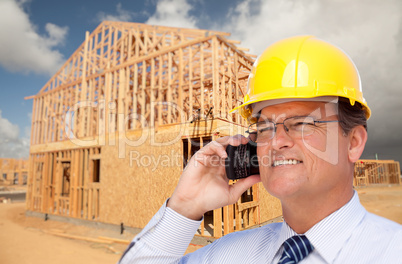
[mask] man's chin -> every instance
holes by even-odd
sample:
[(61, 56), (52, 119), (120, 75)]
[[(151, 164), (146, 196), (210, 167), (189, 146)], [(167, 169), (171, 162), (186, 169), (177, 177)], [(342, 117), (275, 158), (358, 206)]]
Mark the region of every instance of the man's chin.
[(279, 199), (285, 199), (289, 197), (291, 197), (297, 194), (300, 190), (302, 183), (303, 182), (299, 179), (291, 178), (282, 176), (282, 177), (270, 180), (270, 181), (264, 183), (264, 186), (267, 191), (273, 196)]

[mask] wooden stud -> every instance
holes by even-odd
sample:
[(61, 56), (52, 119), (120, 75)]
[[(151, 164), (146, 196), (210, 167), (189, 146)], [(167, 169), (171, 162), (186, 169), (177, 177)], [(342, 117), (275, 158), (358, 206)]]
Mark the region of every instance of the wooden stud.
[(236, 205), (229, 205), (228, 208), (228, 219), (229, 223), (228, 224), (228, 229), (229, 227), (228, 233), (230, 233), (234, 232), (235, 228), (234, 230), (234, 206)]
[[(168, 55), (168, 77), (167, 75), (168, 81), (168, 92), (167, 96), (168, 108), (167, 106), (168, 112), (168, 123), (171, 123), (172, 121), (172, 108), (170, 104), (173, 102), (172, 97), (172, 77), (171, 79), (172, 73), (172, 56), (173, 56), (171, 52), (169, 52)], [(174, 41), (173, 39), (172, 42)]]
[(183, 48), (180, 48), (179, 51), (179, 56), (178, 75), (179, 80), (178, 87), (178, 96), (177, 100), (179, 108), (179, 114), (177, 117), (176, 123), (177, 122), (181, 123), (185, 122), (185, 120), (181, 120), (181, 116), (180, 111), (181, 113), (184, 109), (183, 108), (183, 97), (184, 99), (183, 92), (183, 82), (184, 74), (183, 76), (184, 68), (183, 70), (184, 65), (183, 56)]
[(145, 116), (146, 114), (146, 90), (146, 84), (147, 66), (147, 61), (143, 61), (142, 66), (142, 72), (141, 70), (142, 75), (142, 79), (140, 88), (141, 90), (140, 102), (141, 110), (141, 118)]
[(134, 85), (133, 96), (133, 112), (134, 116), (133, 123), (133, 128), (136, 129), (137, 127), (137, 121), (136, 121), (138, 113), (138, 80), (139, 82), (138, 73), (139, 69), (137, 64), (135, 64), (134, 67), (134, 77), (133, 81)]
[(150, 112), (151, 112), (150, 117), (150, 121), (149, 125), (152, 127), (155, 127), (155, 106), (154, 104), (156, 100), (155, 99), (155, 88), (156, 90), (155, 83), (155, 59), (152, 59), (151, 62), (151, 70), (150, 79), (151, 77), (150, 86), (150, 94), (151, 92), (150, 101), (150, 107), (151, 105)]
[(218, 209), (213, 210), (213, 227), (214, 225), (213, 234), (214, 232), (213, 236), (217, 238), (223, 237), (222, 236), (222, 208), (218, 208)]
[(200, 107), (201, 111), (204, 111), (205, 109), (205, 104), (204, 100), (205, 100), (204, 96), (204, 92), (205, 88), (204, 85), (204, 43), (201, 43), (200, 52), (200, 90), (201, 88), (200, 94), (201, 100), (200, 98), (201, 103)]
[[(122, 115), (124, 116), (124, 112), (125, 106), (124, 106), (126, 82), (125, 70), (123, 67), (119, 72), (119, 84), (118, 86), (119, 88), (117, 92), (118, 92), (118, 105), (117, 114), (118, 116)], [(118, 124), (119, 130), (119, 132), (123, 132), (125, 125), (123, 124)], [(120, 123), (120, 121), (124, 122), (124, 119), (123, 117), (123, 120), (118, 120)]]
[(236, 231), (242, 230), (242, 222), (241, 224), (242, 218), (241, 211), (239, 209), (239, 202), (237, 202), (236, 204), (235, 202), (235, 207), (236, 223)]
[(163, 96), (162, 97), (163, 90), (163, 56), (161, 55), (157, 58), (159, 58), (159, 66), (158, 75), (159, 79), (158, 88), (158, 124), (160, 127), (163, 123), (162, 116), (162, 108)]
[(190, 115), (194, 111), (193, 106), (193, 102), (192, 98), (194, 97), (193, 94), (193, 57), (192, 50), (194, 50), (190, 48), (189, 51), (189, 59), (188, 57), (189, 63), (189, 72), (188, 77), (189, 81), (188, 86), (189, 84), (189, 97), (188, 95), (189, 103), (189, 107), (188, 114)]
[(229, 208), (230, 204), (229, 206), (224, 206), (222, 210), (223, 210), (223, 219), (224, 231), (224, 235), (228, 234), (230, 232), (229, 229), (230, 231), (229, 225), (230, 227), (229, 220), (230, 222), (229, 215)]

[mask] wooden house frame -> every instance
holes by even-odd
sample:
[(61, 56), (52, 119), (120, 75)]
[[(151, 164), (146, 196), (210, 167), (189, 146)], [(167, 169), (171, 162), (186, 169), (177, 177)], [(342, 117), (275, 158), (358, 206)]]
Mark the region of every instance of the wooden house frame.
[(3, 185), (24, 185), (27, 183), (28, 171), (28, 160), (20, 159), (4, 158), (0, 158), (0, 184)]
[(402, 184), (400, 166), (399, 162), (392, 160), (360, 160), (355, 163), (354, 178), (354, 186), (366, 186), (374, 184)]
[[(36, 95), (26, 98), (33, 99), (33, 107), (30, 158), (27, 198), (27, 210), (36, 212), (101, 222), (142, 228), (174, 190), (183, 168), (190, 157), (207, 142), (223, 136), (244, 133), (246, 124), (237, 113), (233, 114), (228, 111), (241, 103), (246, 91), (247, 81), (255, 57), (245, 53), (246, 49), (237, 46), (240, 42), (227, 39), (228, 33), (205, 30), (164, 27), (133, 23), (104, 21), (91, 33), (87, 32), (83, 43)], [(261, 184), (257, 184), (247, 191), (235, 205), (222, 208), (207, 213), (199, 231), (200, 235), (217, 237), (258, 224), (281, 215), (280, 202), (265, 192)]]

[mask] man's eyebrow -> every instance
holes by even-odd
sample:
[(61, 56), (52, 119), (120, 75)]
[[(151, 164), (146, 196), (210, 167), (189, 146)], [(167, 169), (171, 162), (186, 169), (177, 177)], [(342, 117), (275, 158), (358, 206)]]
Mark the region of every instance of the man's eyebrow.
[(260, 117), (262, 116), (258, 117), (257, 122), (261, 122), (266, 121), (274, 122), (272, 118), (262, 118)]
[[(277, 121), (272, 118), (268, 117), (261, 118), (261, 116), (259, 116), (257, 122), (264, 121), (268, 121), (276, 123)], [(296, 115), (292, 116), (285, 116), (284, 119), (285, 120), (289, 118), (298, 117), (305, 117), (306, 115), (305, 116), (301, 115)], [(281, 117), (280, 115), (279, 117)]]
[[(285, 116), (286, 117), (282, 120), (285, 120), (291, 118), (295, 118), (299, 117), (301, 118), (306, 117), (310, 117), (314, 119), (315, 120), (319, 119), (318, 117), (310, 114), (299, 114), (301, 115), (297, 114), (299, 115)], [(260, 115), (257, 120), (257, 122), (268, 121), (276, 123), (278, 121), (273, 120), (273, 118), (272, 118), (267, 117), (263, 118), (262, 119)]]

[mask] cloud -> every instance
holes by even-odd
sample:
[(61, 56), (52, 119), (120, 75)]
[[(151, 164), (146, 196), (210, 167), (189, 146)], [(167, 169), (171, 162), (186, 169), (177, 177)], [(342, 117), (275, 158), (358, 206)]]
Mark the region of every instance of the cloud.
[(122, 8), (122, 4), (120, 3), (118, 3), (116, 7), (116, 13), (118, 14), (113, 15), (102, 12), (102, 11), (97, 14), (97, 19), (99, 22), (106, 21), (122, 21), (127, 22), (132, 20), (137, 14), (137, 13), (126, 10)]
[(68, 27), (60, 27), (56, 25), (51, 23), (47, 23), (45, 26), (45, 28), (49, 35), (50, 36), (44, 40), (48, 43), (45, 43), (45, 46), (48, 46), (53, 47), (62, 44), (64, 44), (65, 38), (68, 32)]
[(101, 22), (106, 20), (109, 21), (126, 21), (124, 22), (132, 21), (135, 17), (140, 16), (147, 16), (148, 18), (145, 24), (155, 25), (159, 25), (175, 27), (197, 28), (196, 24), (197, 20), (194, 16), (190, 15), (190, 11), (192, 10), (193, 6), (186, 0), (159, 0), (151, 1), (149, 0), (145, 3), (156, 6), (155, 13), (150, 16), (146, 11), (134, 12), (124, 9), (123, 8), (121, 3), (118, 3), (116, 7), (116, 14), (109, 14), (105, 12), (99, 12), (96, 16), (96, 21)]
[(156, 5), (156, 12), (144, 23), (152, 25), (159, 25), (175, 27), (196, 28), (196, 18), (188, 13), (191, 11), (192, 7), (186, 0), (159, 0)]
[(0, 157), (5, 158), (27, 158), (29, 154), (29, 149), (30, 141), (29, 137), (30, 131), (28, 132), (29, 128), (25, 128), (25, 137), (19, 137), (20, 131), (18, 125), (13, 124), (8, 120), (2, 116), (2, 112), (0, 109)]
[(47, 23), (45, 27), (47, 35), (43, 36), (38, 33), (36, 27), (31, 22), (27, 13), (24, 12), (23, 7), (27, 1), (7, 0), (0, 0), (0, 36), (0, 65), (6, 69), (13, 72), (33, 72), (39, 74), (46, 74), (50, 75), (59, 69), (64, 61), (63, 55), (59, 51), (55, 49), (58, 45), (62, 45), (68, 32), (68, 27), (60, 27), (51, 23)]

